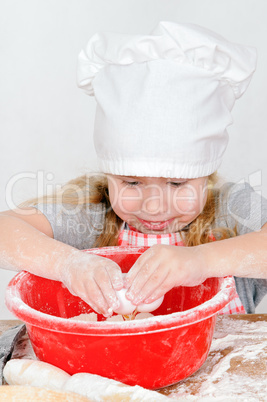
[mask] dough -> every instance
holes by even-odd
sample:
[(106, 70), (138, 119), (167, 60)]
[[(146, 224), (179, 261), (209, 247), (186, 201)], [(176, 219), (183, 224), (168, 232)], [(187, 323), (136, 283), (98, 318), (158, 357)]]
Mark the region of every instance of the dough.
[(46, 389), (38, 387), (24, 386), (9, 386), (5, 385), (0, 387), (0, 401), (3, 402), (64, 402), (86, 402), (93, 401), (86, 397), (79, 395), (76, 393), (51, 390)]
[[(156, 392), (145, 389), (139, 386), (129, 386), (114, 380), (91, 374), (85, 373), (81, 373), (71, 376), (54, 366), (44, 362), (25, 359), (15, 359), (9, 361), (6, 365), (4, 371), (4, 377), (8, 384), (18, 385), (23, 384), (56, 389), (79, 394), (89, 398), (90, 401), (103, 401), (114, 402), (131, 401), (146, 402), (168, 401), (168, 398)], [(17, 402), (28, 401), (37, 402), (39, 399), (26, 399), (20, 398)], [(72, 399), (66, 399), (64, 393), (64, 401), (75, 401), (79, 402), (78, 395), (76, 400)], [(44, 401), (51, 401), (47, 397)], [(7, 401), (13, 401), (13, 398)], [(1, 402), (4, 400), (0, 398)]]
[(9, 385), (29, 385), (42, 387), (46, 387), (50, 389), (58, 389), (62, 388), (63, 384), (70, 378), (70, 375), (64, 371), (54, 366), (44, 362), (34, 360), (26, 359), (10, 359), (5, 366), (3, 371), (4, 377), (6, 381)]
[(96, 375), (85, 373), (79, 373), (74, 375), (63, 385), (63, 389), (67, 391), (77, 392), (94, 400), (95, 401), (120, 402), (125, 401), (147, 402), (168, 401), (169, 399), (163, 395), (156, 392), (145, 389), (139, 386), (129, 386), (114, 380)]

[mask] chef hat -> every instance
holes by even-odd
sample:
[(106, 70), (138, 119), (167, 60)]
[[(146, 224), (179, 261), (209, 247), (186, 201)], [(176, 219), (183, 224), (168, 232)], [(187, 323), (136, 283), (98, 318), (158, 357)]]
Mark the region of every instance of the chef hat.
[(193, 178), (206, 176), (218, 169), (228, 142), (227, 127), (232, 123), (231, 110), (235, 102), (246, 90), (256, 66), (256, 49), (232, 43), (207, 29), (191, 24), (180, 24), (169, 22), (160, 22), (150, 35), (128, 35), (109, 33), (95, 34), (78, 57), (78, 86), (96, 98), (97, 103), (94, 132), (94, 141), (100, 169), (104, 172), (117, 175), (180, 178)]

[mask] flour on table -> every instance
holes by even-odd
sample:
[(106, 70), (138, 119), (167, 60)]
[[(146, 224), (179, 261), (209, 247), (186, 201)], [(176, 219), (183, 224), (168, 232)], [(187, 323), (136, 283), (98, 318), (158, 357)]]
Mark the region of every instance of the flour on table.
[(219, 401), (242, 402), (246, 401), (253, 402), (266, 401), (267, 393), (267, 369), (266, 365), (267, 357), (267, 322), (263, 321), (251, 322), (222, 316), (217, 318), (217, 323), (209, 355), (207, 359), (200, 369), (189, 377), (170, 387), (166, 387), (162, 393), (166, 395), (171, 399), (177, 400), (202, 402)]

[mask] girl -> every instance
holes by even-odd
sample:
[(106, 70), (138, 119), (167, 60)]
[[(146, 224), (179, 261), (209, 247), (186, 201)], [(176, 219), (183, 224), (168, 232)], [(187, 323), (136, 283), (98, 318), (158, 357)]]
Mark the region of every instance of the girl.
[[(195, 286), (209, 277), (235, 275), (238, 295), (226, 312), (254, 312), (256, 306), (267, 291), (267, 202), (254, 192), (250, 186), (227, 184), (218, 191), (214, 189), (216, 174), (228, 141), (227, 128), (232, 123), (231, 112), (235, 100), (245, 92), (255, 68), (256, 58), (255, 49), (230, 43), (214, 33), (194, 25), (163, 22), (148, 36), (136, 36), (109, 34), (95, 35), (79, 55), (78, 85), (97, 100), (94, 137), (100, 170), (105, 173), (97, 176), (85, 176), (70, 182), (58, 193), (41, 201), (32, 201), (27, 207), (1, 213), (1, 266), (7, 269), (20, 270), (25, 269), (37, 275), (63, 282), (71, 292), (85, 300), (96, 311), (108, 317), (119, 305), (115, 291), (127, 286), (127, 298), (137, 305), (142, 302), (149, 303), (162, 296), (174, 286)], [(152, 246), (136, 261), (124, 280), (118, 265), (112, 261), (79, 251), (86, 248), (109, 246), (113, 245)]]

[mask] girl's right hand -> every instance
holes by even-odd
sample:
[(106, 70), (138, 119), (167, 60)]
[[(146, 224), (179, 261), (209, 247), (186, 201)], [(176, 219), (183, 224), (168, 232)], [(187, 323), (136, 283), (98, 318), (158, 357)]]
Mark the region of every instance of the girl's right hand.
[(120, 304), (115, 291), (123, 288), (123, 279), (120, 267), (113, 261), (107, 258), (79, 251), (76, 251), (59, 267), (61, 280), (72, 294), (79, 297), (91, 306), (93, 310), (107, 317), (112, 315), (113, 311), (118, 308)]

